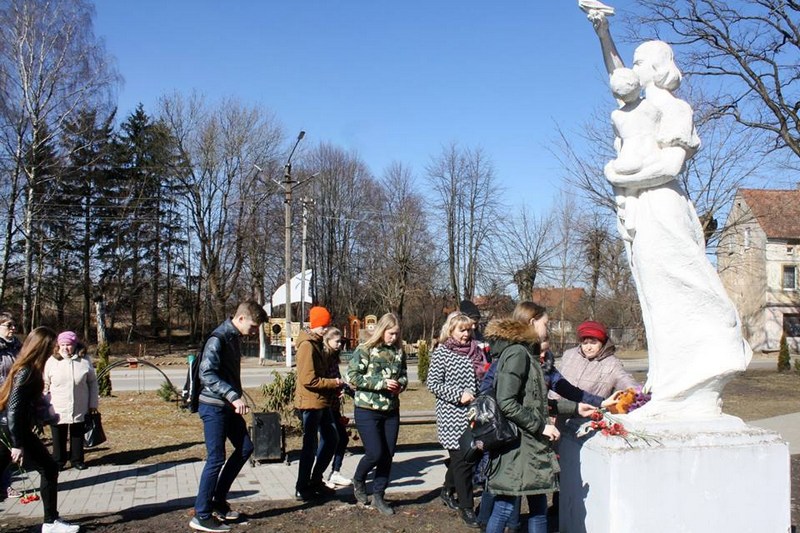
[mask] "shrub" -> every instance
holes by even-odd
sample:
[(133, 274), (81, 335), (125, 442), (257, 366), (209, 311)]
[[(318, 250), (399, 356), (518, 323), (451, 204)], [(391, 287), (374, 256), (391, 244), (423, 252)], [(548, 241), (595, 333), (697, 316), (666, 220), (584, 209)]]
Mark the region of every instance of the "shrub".
[(179, 394), (175, 387), (169, 382), (165, 381), (157, 391), (157, 395), (162, 399), (167, 402), (176, 401), (179, 399)]
[(782, 372), (790, 370), (791, 366), (791, 362), (790, 355), (785, 333), (781, 336), (780, 345), (780, 349), (778, 357), (777, 368), (777, 372)]
[(281, 422), (284, 426), (295, 427), (299, 427), (299, 421), (295, 415), (293, 406), (296, 384), (296, 373), (293, 369), (290, 373), (283, 374), (273, 370), (272, 374), (274, 378), (273, 383), (267, 383), (262, 386), (262, 393), (265, 397), (264, 410), (271, 412), (278, 412), (281, 418)]
[(430, 361), (430, 355), (427, 343), (424, 339), (418, 342), (418, 349), (417, 353), (418, 357), (418, 378), (420, 382), (424, 383), (426, 382)]
[[(98, 361), (96, 369), (97, 374), (100, 375), (109, 365), (109, 360), (110, 348), (108, 343), (103, 343), (98, 346)], [(98, 379), (99, 396), (110, 397), (112, 392), (112, 387), (110, 375), (110, 372), (106, 372), (105, 375)]]

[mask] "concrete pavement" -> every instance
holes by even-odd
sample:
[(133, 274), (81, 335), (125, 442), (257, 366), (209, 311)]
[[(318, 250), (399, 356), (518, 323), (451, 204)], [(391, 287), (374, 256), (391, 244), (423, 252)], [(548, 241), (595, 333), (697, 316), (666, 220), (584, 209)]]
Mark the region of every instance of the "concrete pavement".
[[(120, 466), (106, 465), (90, 467), (82, 471), (71, 469), (61, 472), (59, 479), (59, 513), (68, 520), (84, 515), (111, 514), (135, 508), (139, 510), (146, 508), (161, 509), (192, 508), (204, 462), (195, 461), (186, 463), (170, 463)], [(294, 457), (291, 463), (261, 463), (254, 466), (246, 464), (232, 488), (229, 499), (234, 507), (239, 503), (250, 501), (277, 500), (293, 500), (297, 471), (297, 463)], [(439, 446), (427, 449), (400, 450), (395, 456), (392, 471), (392, 480), (386, 493), (430, 491), (442, 487), (445, 471), (444, 460), (447, 454)], [(16, 498), (0, 503), (0, 530), (3, 520), (15, 518), (41, 518), (43, 510), (40, 501), (22, 505)], [(343, 474), (352, 474), (362, 454), (346, 455), (342, 470)], [(15, 479), (15, 488), (38, 487), (38, 473), (31, 472), (28, 479)], [(336, 497), (346, 501), (353, 501), (352, 488), (340, 488)], [(367, 488), (371, 493), (371, 482)]]

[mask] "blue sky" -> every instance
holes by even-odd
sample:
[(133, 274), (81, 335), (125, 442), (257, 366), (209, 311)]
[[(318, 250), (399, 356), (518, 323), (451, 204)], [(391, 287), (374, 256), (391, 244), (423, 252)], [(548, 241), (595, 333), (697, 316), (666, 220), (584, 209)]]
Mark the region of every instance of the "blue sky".
[[(469, 147), (481, 146), (493, 160), (499, 181), (508, 190), (508, 202), (547, 208), (562, 186), (563, 174), (550, 150), (555, 139), (554, 124), (575, 132), (596, 108), (612, 105), (596, 36), (576, 1), (489, 0), (410, 0), (400, 1), (364, 0), (250, 1), (222, 0), (97, 0), (96, 34), (105, 39), (107, 50), (115, 59), (125, 82), (119, 94), (119, 115), (124, 118), (140, 102), (153, 114), (159, 97), (176, 90), (188, 93), (196, 89), (213, 100), (231, 95), (245, 102), (262, 104), (276, 114), (290, 137), (303, 128), (308, 133), (303, 143), (330, 142), (358, 153), (377, 176), (394, 160), (409, 164), (420, 178), (431, 156), (453, 141)], [(619, 46), (625, 60), (632, 56), (632, 48)], [(616, 2), (615, 7), (623, 11), (629, 2)]]

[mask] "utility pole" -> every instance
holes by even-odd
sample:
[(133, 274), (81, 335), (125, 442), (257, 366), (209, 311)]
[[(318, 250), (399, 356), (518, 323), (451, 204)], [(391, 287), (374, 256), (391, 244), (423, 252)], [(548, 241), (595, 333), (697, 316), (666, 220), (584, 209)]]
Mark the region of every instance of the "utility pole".
[(283, 183), (285, 198), (285, 281), (285, 294), (286, 298), (285, 307), (285, 324), (284, 328), (285, 336), (285, 351), (286, 368), (292, 368), (292, 335), (291, 280), (292, 276), (291, 271), (291, 254), (292, 192), (295, 184), (292, 180), (291, 175), (291, 160), (298, 145), (305, 135), (305, 131), (301, 130), (298, 135), (295, 143), (287, 159), (284, 169), (284, 179)]
[(305, 308), (307, 288), (306, 285), (306, 278), (305, 274), (306, 270), (307, 240), (308, 204), (312, 205), (314, 204), (314, 200), (305, 196), (302, 200), (303, 207), (302, 220), (301, 262), (301, 292), (300, 301), (301, 309), (300, 313), (301, 327), (304, 327)]

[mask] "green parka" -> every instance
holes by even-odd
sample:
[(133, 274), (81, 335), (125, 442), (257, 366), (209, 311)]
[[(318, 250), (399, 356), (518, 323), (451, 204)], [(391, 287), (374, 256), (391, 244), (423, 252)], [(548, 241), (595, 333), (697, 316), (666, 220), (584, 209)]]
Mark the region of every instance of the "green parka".
[[(496, 495), (526, 495), (548, 493), (558, 490), (557, 474), (559, 470), (558, 461), (547, 437), (542, 434), (548, 420), (547, 389), (542, 370), (533, 353), (539, 353), (538, 337), (532, 327), (509, 318), (489, 322), (484, 334), (491, 346), (493, 354), (500, 354), (496, 374), (496, 397), (499, 407), (505, 416), (520, 428), (521, 439), (514, 446), (491, 458), (488, 475), (489, 490)], [(559, 412), (565, 414), (577, 414), (577, 403), (562, 399), (559, 403)]]

